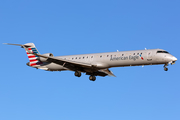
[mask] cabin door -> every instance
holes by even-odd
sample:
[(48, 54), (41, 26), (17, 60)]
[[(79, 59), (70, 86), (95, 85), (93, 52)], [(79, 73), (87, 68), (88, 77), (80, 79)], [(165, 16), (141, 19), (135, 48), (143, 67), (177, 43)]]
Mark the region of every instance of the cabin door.
[(152, 60), (152, 51), (148, 51), (147, 54), (147, 60), (150, 61)]

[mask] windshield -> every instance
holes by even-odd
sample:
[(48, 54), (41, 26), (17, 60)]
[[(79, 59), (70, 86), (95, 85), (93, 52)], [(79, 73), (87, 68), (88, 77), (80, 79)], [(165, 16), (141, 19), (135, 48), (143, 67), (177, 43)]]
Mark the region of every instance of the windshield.
[(157, 51), (157, 53), (168, 53), (169, 55), (169, 52), (165, 51)]

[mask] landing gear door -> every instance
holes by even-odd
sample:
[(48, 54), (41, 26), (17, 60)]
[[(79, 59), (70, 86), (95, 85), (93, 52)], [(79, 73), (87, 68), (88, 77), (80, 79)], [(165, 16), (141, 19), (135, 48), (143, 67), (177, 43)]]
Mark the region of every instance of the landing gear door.
[(152, 51), (148, 51), (147, 54), (147, 60), (150, 61), (152, 60)]

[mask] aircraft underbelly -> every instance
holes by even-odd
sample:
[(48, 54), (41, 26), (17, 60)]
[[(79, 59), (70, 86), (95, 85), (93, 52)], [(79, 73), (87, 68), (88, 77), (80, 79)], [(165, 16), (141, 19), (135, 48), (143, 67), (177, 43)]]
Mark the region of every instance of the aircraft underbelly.
[(66, 70), (68, 69), (63, 67), (63, 66), (53, 63), (51, 63), (45, 66), (49, 69), (47, 70), (54, 71), (59, 70), (57, 71)]

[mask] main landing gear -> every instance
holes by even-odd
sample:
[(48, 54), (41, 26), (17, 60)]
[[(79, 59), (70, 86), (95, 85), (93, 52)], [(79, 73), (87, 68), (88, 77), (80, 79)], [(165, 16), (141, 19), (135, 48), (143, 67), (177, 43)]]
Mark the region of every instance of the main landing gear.
[(81, 73), (82, 72), (76, 71), (74, 75), (78, 77), (81, 77)]
[(92, 75), (90, 75), (89, 80), (94, 81), (96, 80), (96, 76)]
[[(77, 77), (81, 77), (81, 72), (79, 71), (75, 71), (74, 75)], [(96, 80), (96, 76), (94, 75), (90, 75), (89, 80), (94, 81)]]
[(167, 71), (168, 71), (168, 67), (167, 69), (168, 64), (167, 62), (164, 66), (164, 70)]

